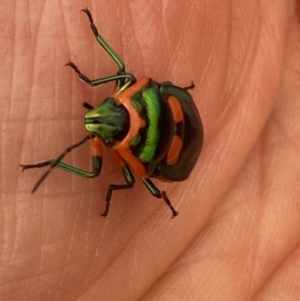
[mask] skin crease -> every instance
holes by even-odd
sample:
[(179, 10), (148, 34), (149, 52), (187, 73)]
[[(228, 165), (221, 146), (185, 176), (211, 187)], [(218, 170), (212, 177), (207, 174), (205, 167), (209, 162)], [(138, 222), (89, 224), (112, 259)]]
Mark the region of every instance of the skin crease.
[[(299, 4), (291, 0), (217, 1), (153, 1), (68, 1), (29, 1), (5, 1), (0, 12), (2, 28), (0, 36), (1, 84), (0, 95), (1, 145), (0, 294), (4, 300), (275, 300), (299, 300), (300, 292), (300, 135), (300, 59)], [(155, 181), (158, 187), (167, 192), (174, 206), (181, 213), (174, 219), (170, 219), (171, 213), (163, 201), (153, 198), (138, 179), (133, 189), (114, 193), (109, 215), (105, 218), (98, 215), (104, 211), (107, 184), (123, 182), (118, 165), (108, 150), (104, 149), (104, 164), (101, 175), (97, 179), (88, 180), (58, 170), (54, 170), (33, 196), (29, 192), (44, 170), (28, 170), (22, 174), (18, 163), (31, 163), (57, 156), (67, 147), (87, 135), (81, 121), (86, 111), (81, 105), (84, 100), (95, 105), (112, 92), (113, 84), (91, 89), (64, 65), (70, 58), (90, 79), (114, 74), (117, 68), (109, 57), (95, 41), (85, 15), (79, 11), (87, 6), (91, 11), (98, 29), (123, 59), (127, 69), (138, 77), (148, 75), (158, 81), (171, 80), (174, 84), (185, 86), (193, 80), (196, 86), (192, 93), (203, 120), (205, 132), (204, 148), (191, 177), (185, 182), (171, 184)], [(88, 145), (84, 145), (67, 156), (66, 161), (82, 168), (89, 167)]]

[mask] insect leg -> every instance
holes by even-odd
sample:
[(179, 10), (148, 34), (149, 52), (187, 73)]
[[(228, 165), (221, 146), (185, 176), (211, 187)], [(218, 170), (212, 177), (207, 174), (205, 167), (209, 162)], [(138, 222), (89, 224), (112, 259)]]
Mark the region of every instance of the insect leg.
[(178, 215), (178, 213), (172, 205), (171, 202), (167, 196), (166, 192), (165, 191), (161, 191), (155, 186), (151, 180), (147, 178), (144, 178), (142, 179), (144, 183), (153, 196), (157, 198), (163, 198), (166, 204), (168, 205), (172, 212), (172, 218), (173, 218)]
[[(50, 166), (48, 170), (44, 173), (36, 183), (33, 188), (31, 192), (34, 193), (49, 174), (53, 168), (57, 167), (61, 169), (75, 174), (83, 177), (92, 178), (98, 176), (100, 173), (102, 165), (102, 159), (100, 139), (93, 135), (89, 135), (77, 143), (70, 146), (60, 155), (57, 158), (38, 162), (34, 164), (21, 164), (22, 170), (23, 171), (27, 169), (44, 167), (46, 166)], [(75, 148), (81, 145), (89, 139), (93, 139), (91, 147), (92, 157), (92, 172), (82, 170), (78, 168), (68, 164), (61, 161), (65, 156), (68, 153)]]
[(110, 184), (107, 192), (106, 199), (106, 205), (105, 210), (102, 215), (103, 216), (107, 216), (108, 212), (109, 212), (111, 197), (112, 197), (112, 193), (114, 190), (118, 190), (129, 189), (133, 187), (135, 180), (128, 166), (126, 165), (124, 165), (122, 169), (123, 176), (127, 183), (125, 184)]
[(98, 30), (93, 21), (92, 15), (88, 8), (80, 10), (83, 12), (87, 15), (90, 23), (90, 26), (97, 41), (112, 58), (116, 63), (119, 67), (119, 69), (118, 74), (125, 73), (125, 66), (122, 60), (105, 40), (98, 32)]
[(191, 90), (195, 88), (195, 85), (193, 81), (190, 82), (192, 83), (188, 86), (182, 88), (186, 90)]
[[(110, 76), (102, 78), (91, 80), (85, 75), (81, 73), (81, 72), (78, 68), (74, 63), (70, 61), (65, 65), (71, 67), (77, 74), (79, 78), (88, 84), (92, 87), (93, 87), (113, 81), (116, 81), (117, 87), (117, 91), (121, 92), (131, 85), (136, 82), (136, 79), (132, 74), (128, 73), (123, 73)], [(121, 82), (122, 84), (123, 85), (119, 86)]]

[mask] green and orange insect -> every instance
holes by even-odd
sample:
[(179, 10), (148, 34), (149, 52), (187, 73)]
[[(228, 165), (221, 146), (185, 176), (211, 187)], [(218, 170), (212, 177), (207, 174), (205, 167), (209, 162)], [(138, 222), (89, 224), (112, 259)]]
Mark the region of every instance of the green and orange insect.
[[(131, 189), (135, 181), (132, 171), (140, 178), (154, 197), (163, 199), (172, 211), (172, 218), (178, 214), (164, 191), (160, 191), (149, 178), (154, 178), (170, 182), (182, 181), (188, 178), (195, 165), (200, 153), (203, 142), (203, 127), (198, 111), (188, 90), (194, 88), (194, 84), (184, 88), (178, 87), (169, 82), (158, 83), (148, 77), (144, 76), (138, 80), (131, 74), (125, 71), (125, 66), (120, 58), (99, 33), (93, 21), (91, 13), (87, 8), (83, 11), (88, 17), (93, 34), (98, 42), (117, 64), (119, 69), (116, 74), (102, 78), (91, 80), (81, 72), (73, 62), (66, 63), (77, 73), (79, 78), (92, 87), (114, 81), (116, 85), (112, 96), (104, 100), (97, 108), (85, 102), (82, 104), (88, 111), (84, 118), (84, 123), (89, 134), (79, 142), (69, 147), (60, 155), (56, 158), (39, 162), (34, 164), (21, 164), (22, 170), (50, 166), (31, 190), (33, 194), (54, 167), (56, 167), (83, 177), (94, 178), (100, 174), (102, 165), (102, 158), (101, 143), (111, 148), (116, 154), (122, 166), (122, 171), (126, 184), (109, 184), (106, 199), (106, 206), (102, 216), (108, 215), (113, 190)], [(88, 140), (92, 140), (92, 171), (86, 171), (65, 163), (61, 160), (72, 150)]]

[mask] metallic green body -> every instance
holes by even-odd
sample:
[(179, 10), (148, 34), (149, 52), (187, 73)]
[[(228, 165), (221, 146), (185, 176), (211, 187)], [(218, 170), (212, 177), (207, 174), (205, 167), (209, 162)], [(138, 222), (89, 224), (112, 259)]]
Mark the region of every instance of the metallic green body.
[[(200, 116), (192, 98), (186, 89), (174, 85), (170, 83), (159, 84), (150, 79), (147, 84), (131, 97), (131, 103), (138, 112), (141, 118), (146, 120), (146, 127), (141, 129), (139, 135), (131, 144), (131, 149), (134, 154), (145, 166), (148, 176), (171, 181), (182, 181), (188, 178), (195, 165), (201, 151), (203, 140), (203, 128)], [(180, 136), (183, 141), (183, 147), (177, 162), (171, 165), (166, 162), (166, 157), (168, 152), (174, 135), (180, 129), (181, 131)], [(178, 125), (174, 120), (168, 100), (170, 96), (174, 96), (179, 100), (184, 116), (184, 120)]]
[(146, 120), (146, 126), (140, 131), (139, 136), (136, 142), (131, 144), (131, 148), (135, 156), (145, 165), (148, 175), (150, 176), (154, 175), (156, 167), (164, 160), (167, 153), (173, 136), (174, 128), (174, 124), (169, 104), (166, 98), (160, 93), (159, 86), (151, 79), (148, 84), (135, 94), (132, 97), (131, 101), (142, 119)]
[[(102, 156), (100, 143), (100, 138), (105, 145), (114, 148), (118, 155), (122, 165), (122, 171), (126, 184), (109, 184), (106, 199), (106, 205), (103, 217), (108, 214), (113, 190), (132, 189), (135, 180), (131, 170), (133, 170), (141, 177), (143, 182), (154, 197), (163, 199), (172, 212), (172, 217), (176, 216), (178, 213), (172, 205), (165, 192), (158, 189), (149, 178), (157, 178), (170, 181), (181, 181), (187, 179), (195, 165), (201, 151), (203, 140), (203, 127), (199, 114), (190, 94), (186, 90), (193, 89), (194, 85), (184, 88), (178, 87), (169, 82), (157, 83), (149, 78), (144, 77), (137, 82), (133, 75), (125, 71), (125, 65), (116, 53), (99, 33), (93, 22), (92, 15), (88, 9), (82, 10), (88, 17), (92, 31), (97, 41), (116, 63), (119, 68), (117, 73), (106, 77), (91, 80), (81, 72), (73, 62), (67, 63), (77, 74), (80, 79), (93, 87), (113, 81), (116, 85), (114, 95), (106, 99), (102, 104), (95, 108), (86, 102), (82, 105), (89, 110), (86, 114), (84, 120), (85, 127), (89, 133), (85, 138), (69, 147), (56, 158), (39, 162), (34, 164), (21, 164), (22, 170), (50, 166), (36, 183), (32, 190), (33, 194), (55, 166), (56, 167), (83, 177), (94, 178), (100, 174), (102, 165)], [(93, 141), (92, 156), (92, 171), (86, 171), (66, 163), (62, 161), (66, 154), (89, 139)]]

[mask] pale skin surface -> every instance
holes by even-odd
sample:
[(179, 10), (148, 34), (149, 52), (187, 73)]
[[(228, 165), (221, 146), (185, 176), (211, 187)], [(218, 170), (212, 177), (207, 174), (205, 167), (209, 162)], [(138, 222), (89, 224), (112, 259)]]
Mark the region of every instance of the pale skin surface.
[[(180, 5), (171, 1), (108, 1), (64, 1), (39, 1), (9, 2), (0, 10), (2, 30), (0, 35), (1, 85), (0, 95), (1, 145), (1, 175), (0, 296), (5, 300), (257, 300), (299, 300), (300, 292), (300, 116), (299, 6), (293, 1), (286, 0), (222, 1), (193, 1)], [(86, 110), (80, 106), (84, 100), (96, 105), (112, 91), (112, 85), (91, 89), (79, 80), (71, 69), (63, 66), (71, 58), (82, 71), (91, 78), (112, 75), (117, 67), (94, 40), (85, 15), (78, 11), (86, 6), (90, 7), (99, 30), (124, 60), (127, 70), (138, 77), (145, 74), (159, 81), (169, 80), (183, 86), (193, 81), (197, 87), (191, 92), (202, 116), (205, 130), (205, 142), (202, 154), (189, 180), (182, 183), (167, 184), (156, 181), (157, 186), (166, 191), (180, 215), (170, 220), (171, 213), (162, 201), (152, 197), (139, 180), (133, 190), (114, 193), (110, 213), (106, 219), (98, 215), (104, 210), (106, 189), (109, 183), (123, 183), (118, 167), (109, 152), (104, 150), (104, 167), (99, 178), (89, 180), (56, 170), (47, 179), (33, 197), (29, 192), (43, 170), (28, 170), (23, 175), (17, 163), (31, 163), (58, 155), (63, 149), (87, 135), (81, 121)], [(88, 145), (71, 153), (67, 161), (81, 167), (89, 168)]]

